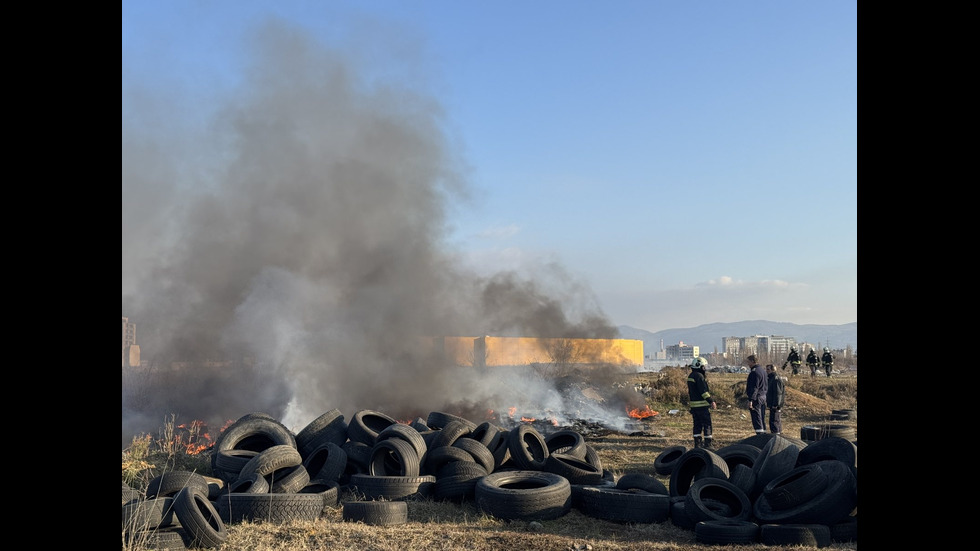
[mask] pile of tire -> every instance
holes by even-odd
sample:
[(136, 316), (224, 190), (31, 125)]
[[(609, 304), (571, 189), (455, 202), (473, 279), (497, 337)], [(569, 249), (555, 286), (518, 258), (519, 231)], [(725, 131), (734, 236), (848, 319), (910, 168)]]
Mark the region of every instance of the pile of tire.
[(830, 546), (833, 542), (857, 542), (857, 444), (837, 436), (823, 437), (810, 443), (783, 435), (759, 434), (716, 450), (675, 446), (663, 450), (655, 460), (656, 473), (669, 477), (670, 517), (674, 525), (694, 531), (695, 541), (708, 544), (746, 544)]
[(342, 506), (342, 520), (385, 526), (409, 522), (409, 503), (419, 500), (470, 502), (487, 515), (506, 520), (548, 520), (561, 517), (574, 508), (588, 516), (621, 523), (672, 523), (694, 531), (696, 539), (705, 543), (781, 542), (822, 543), (829, 537), (841, 541), (856, 540), (856, 445), (840, 437), (827, 437), (813, 443), (777, 435), (757, 435), (716, 451), (671, 446), (656, 457), (653, 474), (625, 473), (617, 479), (603, 467), (597, 451), (577, 432), (568, 428), (544, 435), (528, 423), (508, 430), (487, 421), (480, 423), (437, 410), (406, 425), (377, 410), (359, 410), (348, 423), (337, 409), (323, 413), (295, 434), (279, 421), (261, 412), (246, 414), (228, 426), (209, 451), (214, 483), (200, 474), (174, 470), (159, 476), (142, 492), (123, 485), (123, 529), (125, 538), (157, 549), (218, 548), (227, 538), (226, 525), (248, 521), (282, 523), (294, 520), (315, 520), (331, 509)]

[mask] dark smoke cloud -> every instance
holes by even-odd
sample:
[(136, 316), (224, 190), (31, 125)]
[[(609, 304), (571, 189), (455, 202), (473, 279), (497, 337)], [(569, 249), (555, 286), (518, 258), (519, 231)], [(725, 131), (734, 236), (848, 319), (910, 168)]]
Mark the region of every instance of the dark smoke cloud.
[[(136, 433), (156, 431), (168, 415), (217, 423), (254, 411), (269, 412), (297, 431), (321, 413), (337, 407), (349, 418), (360, 409), (376, 409), (405, 420), (450, 407), (478, 411), (490, 401), (506, 401), (517, 395), (543, 403), (554, 398), (552, 389), (500, 373), (485, 375), (441, 364), (417, 346), (419, 335), (511, 335), (553, 337), (616, 337), (615, 332), (588, 290), (555, 266), (538, 280), (511, 273), (483, 275), (468, 272), (445, 242), (447, 211), (470, 199), (464, 165), (449, 137), (440, 104), (416, 89), (369, 78), (359, 68), (297, 29), (273, 21), (250, 36), (254, 52), (243, 86), (219, 100), (219, 109), (197, 121), (194, 103), (177, 90), (159, 90), (124, 80), (122, 180), (123, 216), (123, 314), (138, 325), (137, 339), (150, 370), (123, 370), (123, 445)], [(226, 362), (222, 367), (202, 367), (208, 362)]]

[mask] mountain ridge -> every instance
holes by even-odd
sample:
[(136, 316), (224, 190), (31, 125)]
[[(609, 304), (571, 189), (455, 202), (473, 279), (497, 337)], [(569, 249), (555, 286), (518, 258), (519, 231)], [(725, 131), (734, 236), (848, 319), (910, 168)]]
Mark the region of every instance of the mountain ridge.
[(682, 342), (686, 345), (697, 346), (705, 353), (718, 352), (722, 351), (722, 338), (727, 337), (746, 337), (759, 335), (792, 337), (799, 343), (809, 343), (819, 348), (829, 346), (834, 349), (842, 349), (849, 346), (857, 353), (857, 322), (838, 325), (799, 324), (761, 320), (749, 320), (737, 322), (706, 324), (691, 328), (669, 329), (653, 332), (625, 325), (618, 326), (620, 338), (644, 341), (644, 354), (649, 355), (660, 349), (662, 338), (664, 347)]

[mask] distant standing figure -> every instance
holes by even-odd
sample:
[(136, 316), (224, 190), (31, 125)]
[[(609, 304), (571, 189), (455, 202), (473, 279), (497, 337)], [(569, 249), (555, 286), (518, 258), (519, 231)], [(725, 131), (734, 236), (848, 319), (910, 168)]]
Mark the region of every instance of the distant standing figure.
[(822, 366), (825, 372), (827, 377), (831, 377), (834, 362), (834, 358), (829, 348), (830, 347), (823, 347), (823, 354), (821, 360)]
[(815, 377), (819, 361), (814, 349), (811, 348), (807, 356), (806, 361), (810, 369), (811, 377)]
[(798, 375), (802, 364), (802, 362), (796, 346), (792, 346), (789, 354), (786, 360), (782, 366), (782, 369), (785, 370), (787, 364), (790, 364), (792, 368), (792, 375)]
[(702, 357), (698, 357), (693, 360), (687, 382), (689, 393), (689, 406), (693, 421), (693, 433), (694, 447), (712, 449), (712, 424), (710, 408), (717, 408), (716, 403), (709, 391), (706, 379), (706, 371), (707, 361)]
[(770, 364), (766, 366), (768, 387), (767, 394), (767, 405), (769, 409), (769, 429), (772, 434), (781, 434), (781, 408), (783, 407), (785, 399), (785, 384), (782, 378), (778, 374), (774, 366)]
[(746, 363), (750, 366), (750, 370), (747, 379), (746, 393), (749, 399), (749, 404), (750, 416), (753, 428), (757, 434), (765, 433), (766, 429), (765, 421), (767, 397), (768, 383), (767, 375), (765, 370), (757, 361), (755, 355), (749, 355), (746, 359)]

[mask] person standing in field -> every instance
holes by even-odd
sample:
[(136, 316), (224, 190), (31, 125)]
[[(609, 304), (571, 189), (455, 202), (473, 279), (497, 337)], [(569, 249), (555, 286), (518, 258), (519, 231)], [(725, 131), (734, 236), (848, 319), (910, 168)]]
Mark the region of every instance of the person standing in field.
[(827, 377), (831, 377), (834, 362), (834, 358), (829, 348), (830, 347), (823, 347), (823, 354), (821, 359), (821, 363)]
[(690, 412), (693, 419), (693, 432), (694, 448), (712, 449), (712, 422), (710, 409), (716, 409), (716, 402), (710, 394), (706, 378), (707, 361), (702, 357), (696, 357), (691, 364), (691, 371), (687, 379)]
[(792, 368), (792, 375), (798, 375), (802, 362), (796, 346), (792, 346), (789, 354), (786, 360), (782, 366), (782, 369), (785, 370), (787, 364), (790, 364)]
[(782, 378), (778, 374), (773, 364), (766, 365), (767, 375), (767, 382), (768, 386), (766, 398), (769, 411), (769, 429), (772, 434), (781, 434), (782, 425), (781, 422), (781, 408), (783, 407), (785, 399), (785, 384)]
[(811, 348), (807, 356), (806, 361), (810, 370), (811, 376), (815, 378), (819, 361), (814, 349)]
[(750, 416), (753, 428), (757, 434), (762, 434), (766, 432), (766, 401), (768, 386), (768, 382), (767, 375), (764, 368), (758, 363), (754, 355), (749, 355), (746, 359), (746, 363), (750, 366), (750, 370), (747, 379), (746, 393), (749, 399), (748, 405), (750, 412)]

